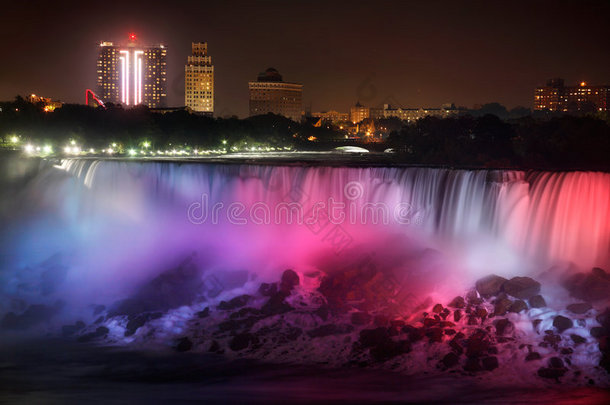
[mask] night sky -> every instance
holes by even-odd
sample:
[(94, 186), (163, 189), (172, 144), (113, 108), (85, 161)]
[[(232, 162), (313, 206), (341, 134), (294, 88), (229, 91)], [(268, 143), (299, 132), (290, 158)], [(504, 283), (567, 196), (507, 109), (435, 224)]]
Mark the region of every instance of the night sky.
[(168, 47), (168, 105), (183, 106), (183, 72), (191, 41), (206, 41), (215, 67), (216, 114), (246, 116), (248, 107), (247, 82), (269, 66), (277, 68), (287, 81), (303, 82), (305, 107), (317, 111), (332, 109), (346, 111), (358, 100), (368, 106), (388, 103), (405, 107), (436, 106), (448, 102), (470, 107), (478, 103), (497, 101), (509, 107), (520, 105), (531, 107), (534, 87), (553, 77), (563, 77), (567, 83), (586, 81), (592, 84), (610, 84), (610, 43), (607, 32), (610, 19), (610, 1), (536, 1), (532, 2), (510, 1), (257, 1), (145, 1), (8, 1), (2, 0), (0, 14), (0, 100), (8, 100), (19, 94), (35, 93), (69, 102), (84, 103), (84, 89), (95, 88), (96, 45), (102, 40), (126, 41), (129, 32), (136, 32), (141, 43), (162, 43)]

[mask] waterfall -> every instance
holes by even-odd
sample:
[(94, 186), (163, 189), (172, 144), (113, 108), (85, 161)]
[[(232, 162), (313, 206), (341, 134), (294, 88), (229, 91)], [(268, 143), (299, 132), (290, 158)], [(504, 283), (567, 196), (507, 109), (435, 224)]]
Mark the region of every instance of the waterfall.
[[(610, 174), (597, 172), (537, 172), (406, 167), (358, 167), (286, 166), (158, 161), (102, 160), (73, 158), (41, 170), (12, 201), (15, 218), (9, 224), (10, 238), (4, 232), (3, 263), (4, 294), (14, 294), (27, 280), (25, 269), (31, 270), (59, 251), (72, 266), (65, 280), (65, 290), (79, 290), (83, 300), (93, 293), (115, 298), (143, 280), (154, 275), (182, 255), (197, 251), (202, 265), (218, 269), (246, 269), (263, 278), (289, 267), (316, 268), (328, 271), (334, 266), (349, 266), (366, 254), (382, 266), (391, 267), (406, 282), (412, 277), (458, 280), (465, 284), (484, 274), (537, 274), (558, 263), (572, 263), (575, 268), (607, 267), (610, 262)], [(15, 275), (7, 268), (22, 270)]]

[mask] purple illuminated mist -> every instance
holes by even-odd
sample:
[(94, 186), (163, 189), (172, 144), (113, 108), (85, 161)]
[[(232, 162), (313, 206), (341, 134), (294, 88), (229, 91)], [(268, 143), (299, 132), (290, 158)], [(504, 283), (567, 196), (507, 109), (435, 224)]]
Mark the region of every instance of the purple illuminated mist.
[[(199, 266), (210, 275), (244, 270), (259, 281), (275, 280), (286, 267), (302, 272), (320, 270), (328, 273), (347, 269), (364, 259), (383, 269), (419, 297), (432, 296), (450, 297), (486, 274), (537, 276), (548, 270), (559, 273), (598, 266), (608, 268), (610, 236), (610, 174), (587, 172), (549, 173), (510, 171), (475, 171), (422, 168), (349, 168), (301, 167), (68, 159), (58, 166), (43, 166), (11, 202), (5, 202), (13, 214), (5, 247), (2, 295), (6, 305), (12, 299), (53, 301), (59, 298), (69, 303), (71, 317), (85, 314), (91, 304), (107, 304), (125, 297), (141, 284), (194, 253)], [(67, 269), (41, 297), (40, 270), (51, 257)], [(287, 206), (292, 207), (292, 220), (287, 215)], [(300, 224), (298, 208), (303, 216)]]

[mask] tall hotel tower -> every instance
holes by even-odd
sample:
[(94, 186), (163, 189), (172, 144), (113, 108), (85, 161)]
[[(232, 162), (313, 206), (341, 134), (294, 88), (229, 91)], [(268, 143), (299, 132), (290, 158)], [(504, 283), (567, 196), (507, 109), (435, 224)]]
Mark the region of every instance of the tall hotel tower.
[(187, 57), (187, 63), (185, 66), (185, 105), (196, 112), (212, 114), (214, 110), (214, 69), (212, 62), (207, 50), (207, 43), (192, 43), (192, 55)]
[(167, 50), (163, 45), (153, 46), (140, 46), (136, 40), (135, 34), (130, 34), (128, 42), (126, 46), (115, 45), (111, 42), (100, 42), (99, 47), (99, 54), (97, 62), (97, 94), (105, 102), (110, 102), (127, 106), (133, 106), (142, 104), (152, 108), (164, 107), (167, 94), (167, 75), (166, 71), (167, 65), (166, 58)]

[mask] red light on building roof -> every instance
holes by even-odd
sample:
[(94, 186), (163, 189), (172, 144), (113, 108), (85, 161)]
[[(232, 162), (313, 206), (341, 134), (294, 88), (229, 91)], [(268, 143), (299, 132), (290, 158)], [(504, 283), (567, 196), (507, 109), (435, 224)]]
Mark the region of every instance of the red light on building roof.
[(131, 41), (135, 41), (137, 38), (136, 39), (136, 35), (135, 33), (131, 33), (129, 34), (129, 38)]

